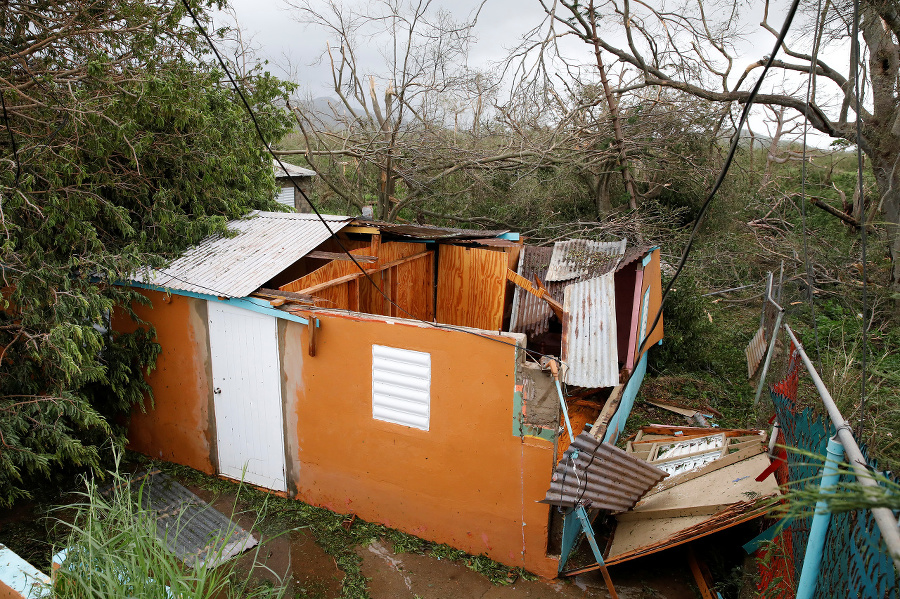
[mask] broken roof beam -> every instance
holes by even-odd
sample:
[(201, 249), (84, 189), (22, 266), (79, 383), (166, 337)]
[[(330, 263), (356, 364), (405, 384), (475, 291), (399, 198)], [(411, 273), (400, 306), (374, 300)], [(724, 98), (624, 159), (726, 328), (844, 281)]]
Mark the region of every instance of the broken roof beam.
[(563, 320), (563, 309), (562, 305), (551, 297), (549, 291), (541, 285), (537, 287), (513, 270), (507, 268), (507, 279), (519, 287), (539, 298), (544, 300), (550, 307), (561, 321)]
[(300, 294), (313, 295), (331, 287), (344, 284), (358, 279), (366, 275), (374, 274), (433, 254), (433, 251), (429, 250), (390, 262), (373, 269), (366, 269), (365, 273), (361, 272), (354, 273), (315, 285), (299, 291)]

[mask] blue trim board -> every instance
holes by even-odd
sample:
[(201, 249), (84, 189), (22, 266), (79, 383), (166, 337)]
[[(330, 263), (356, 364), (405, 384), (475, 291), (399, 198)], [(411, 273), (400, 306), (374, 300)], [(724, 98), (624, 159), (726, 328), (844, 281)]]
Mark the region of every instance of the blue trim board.
[(514, 241), (520, 241), (520, 233), (516, 232), (508, 232), (497, 236), (496, 238)]
[[(131, 281), (125, 284), (134, 287), (199, 299), (211, 301), (217, 301), (262, 314), (307, 325), (309, 320), (291, 313), (275, 309), (265, 300), (258, 298), (245, 297), (220, 299), (216, 296), (175, 289), (171, 289), (154, 285)], [(318, 327), (318, 318), (316, 322)]]
[(645, 351), (624, 389), (620, 404), (609, 424), (604, 438), (604, 442), (615, 444), (619, 434), (623, 429), (633, 407), (634, 403), (647, 369), (648, 352)]

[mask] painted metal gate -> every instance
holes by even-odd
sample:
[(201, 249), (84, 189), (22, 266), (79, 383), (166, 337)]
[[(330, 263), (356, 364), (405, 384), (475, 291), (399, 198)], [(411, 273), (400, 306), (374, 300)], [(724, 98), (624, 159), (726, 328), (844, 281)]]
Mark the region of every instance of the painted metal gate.
[(208, 301), (208, 314), (219, 472), (226, 476), (277, 491), (286, 491), (283, 420), (276, 318), (214, 301)]

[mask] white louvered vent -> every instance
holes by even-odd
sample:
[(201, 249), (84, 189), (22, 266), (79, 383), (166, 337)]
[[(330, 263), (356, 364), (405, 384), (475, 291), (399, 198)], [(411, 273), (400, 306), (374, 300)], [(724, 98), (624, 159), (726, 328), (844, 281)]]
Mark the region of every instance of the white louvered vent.
[(373, 416), (376, 419), (429, 431), (430, 415), (430, 395), (431, 361), (428, 353), (376, 345), (372, 345), (372, 382)]
[(293, 207), (295, 206), (294, 199), (294, 189), (293, 185), (288, 187), (282, 187), (280, 191), (276, 197), (276, 201), (281, 204)]

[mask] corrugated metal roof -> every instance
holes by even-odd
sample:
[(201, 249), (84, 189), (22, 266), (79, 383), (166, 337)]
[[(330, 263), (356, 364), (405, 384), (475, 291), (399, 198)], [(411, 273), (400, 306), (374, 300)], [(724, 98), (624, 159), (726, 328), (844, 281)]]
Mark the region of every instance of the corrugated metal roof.
[(316, 176), (316, 172), (312, 170), (296, 166), (283, 161), (284, 167), (283, 169), (273, 158), (273, 164), (276, 179), (281, 178), (286, 178), (290, 176), (299, 177), (311, 177)]
[[(136, 281), (176, 290), (228, 297), (245, 297), (331, 237), (328, 230), (315, 214), (264, 212), (253, 212), (247, 218), (229, 222), (227, 227), (238, 234), (233, 237), (211, 236), (187, 251), (167, 268), (143, 273), (135, 277)], [(350, 219), (344, 216), (323, 215), (334, 233), (346, 226)]]
[(606, 273), (614, 269), (625, 252), (627, 240), (624, 238), (615, 242), (599, 242), (580, 239), (556, 242), (554, 247), (546, 277), (546, 281), (564, 281), (579, 278), (583, 279)]
[(624, 267), (636, 261), (644, 258), (648, 254), (656, 248), (653, 246), (636, 246), (627, 249), (616, 267), (616, 272), (620, 271)]
[(588, 433), (581, 433), (571, 444), (554, 470), (550, 487), (542, 503), (572, 507), (581, 502), (590, 502), (590, 507), (620, 512), (630, 510), (643, 495), (669, 474), (607, 443), (602, 443)]
[(256, 538), (213, 507), (202, 500), (183, 486), (157, 469), (135, 475), (128, 483), (132, 494), (140, 497), (141, 507), (151, 519), (155, 520), (156, 535), (172, 553), (189, 566), (213, 568), (257, 544)]
[(564, 316), (561, 359), (567, 365), (565, 384), (589, 388), (613, 387), (619, 383), (619, 378), (614, 276), (612, 271), (598, 277), (566, 285), (563, 304)]

